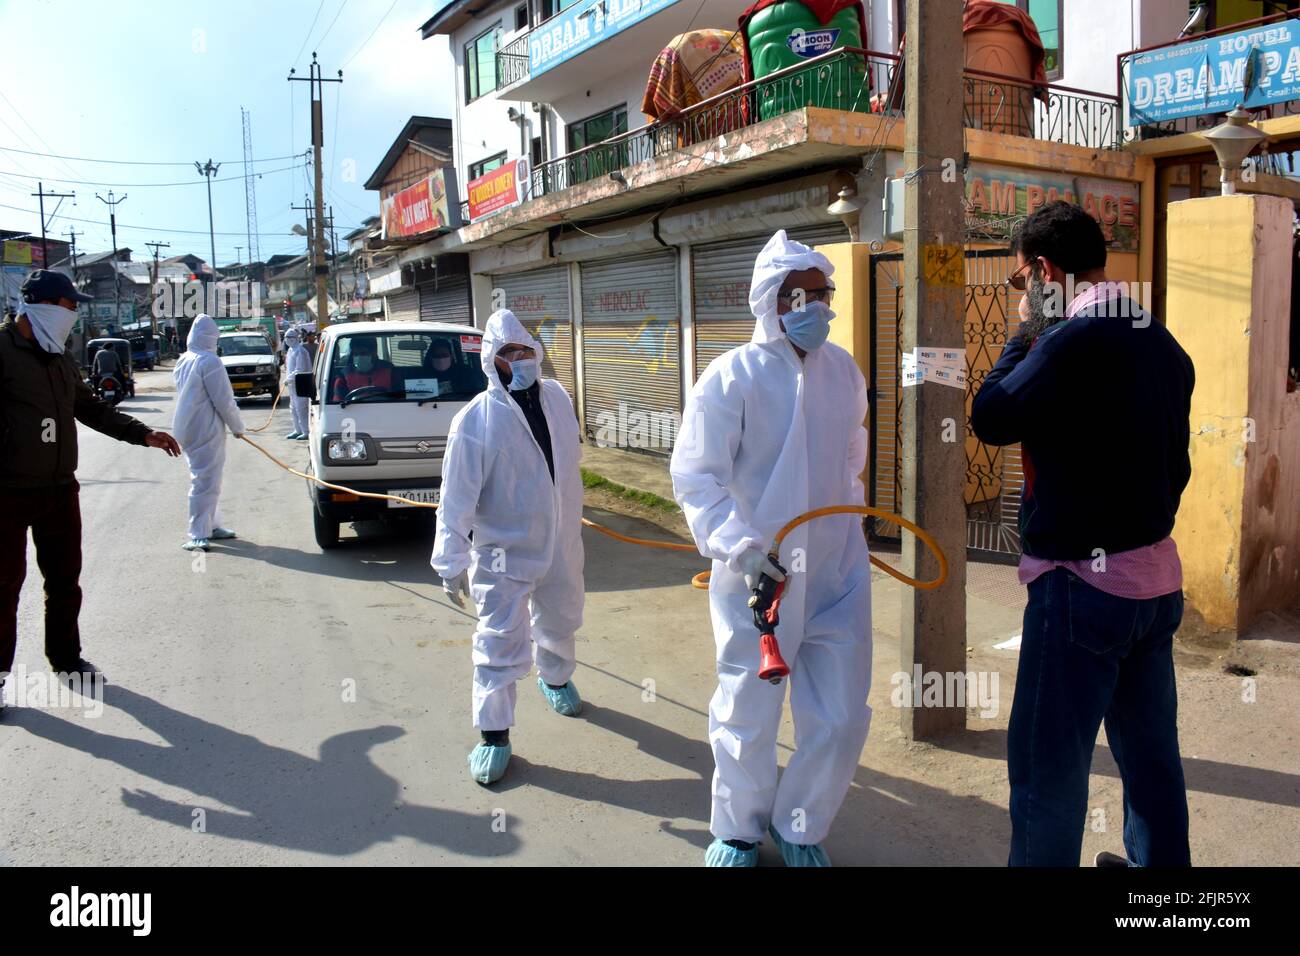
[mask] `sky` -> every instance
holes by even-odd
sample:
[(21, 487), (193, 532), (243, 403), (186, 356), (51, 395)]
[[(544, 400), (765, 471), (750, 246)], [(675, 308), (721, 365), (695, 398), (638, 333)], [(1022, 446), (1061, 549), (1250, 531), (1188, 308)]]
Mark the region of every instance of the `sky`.
[(167, 242), (161, 256), (187, 253), (211, 259), (206, 186), (193, 162), (221, 163), (211, 186), (218, 266), (248, 259), (241, 106), (251, 113), (260, 257), (306, 252), (305, 240), (290, 231), (305, 215), (289, 208), (311, 196), (311, 170), (300, 156), (310, 148), (310, 84), (286, 81), (292, 66), (304, 77), (315, 49), (327, 79), (344, 69), (343, 82), (323, 85), (325, 203), (332, 204), (338, 239), (378, 210), (378, 193), (362, 187), (411, 115), (451, 116), (454, 83), (452, 60), (444, 37), (420, 40), (419, 27), (443, 0), (0, 0), (0, 37), (4, 37), (0, 95), (0, 229), (39, 231), (37, 182), (47, 191), (76, 192), (75, 200), (46, 200), (47, 235), (62, 239), (75, 227), (78, 253), (111, 250), (107, 205), (95, 196), (128, 197), (116, 207), (118, 244), (140, 262), (153, 255), (145, 242)]

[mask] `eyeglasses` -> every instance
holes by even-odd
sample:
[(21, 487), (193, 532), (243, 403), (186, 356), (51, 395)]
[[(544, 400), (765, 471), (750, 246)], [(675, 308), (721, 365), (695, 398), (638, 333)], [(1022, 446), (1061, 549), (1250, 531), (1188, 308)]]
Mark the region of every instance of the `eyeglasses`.
[(788, 293), (778, 293), (777, 299), (781, 302), (790, 303), (801, 293), (805, 301), (820, 301), (830, 306), (836, 291), (834, 287), (828, 286), (814, 289), (794, 290)]
[(500, 357), (507, 361), (511, 361), (535, 357), (535, 353), (532, 348), (523, 346), (512, 348), (504, 348), (498, 352)]
[(1039, 260), (1035, 259), (1027, 262), (1016, 270), (1004, 280), (1006, 285), (1018, 291), (1023, 292), (1027, 289), (1029, 277)]

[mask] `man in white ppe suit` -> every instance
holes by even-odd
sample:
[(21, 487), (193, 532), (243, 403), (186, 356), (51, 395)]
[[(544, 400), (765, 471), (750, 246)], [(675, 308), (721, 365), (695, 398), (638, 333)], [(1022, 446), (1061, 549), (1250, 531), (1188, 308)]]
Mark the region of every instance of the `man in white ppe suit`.
[(312, 364), (310, 354), (302, 342), (302, 334), (295, 328), (285, 333), (284, 340), (289, 349), (285, 363), (285, 373), (292, 419), (292, 430), (285, 438), (292, 440), (307, 440), (309, 431), (308, 418), (309, 396), (299, 396), (296, 389), (295, 378), (297, 374), (312, 372)]
[(483, 738), (469, 755), (470, 776), (485, 786), (502, 778), (511, 755), (509, 729), (514, 723), (517, 681), (528, 674), (534, 661), (539, 672), (538, 685), (553, 711), (575, 717), (583, 705), (571, 678), (576, 666), (575, 633), (582, 620), (584, 593), (581, 531), (582, 485), (578, 466), (579, 436), (572, 402), (560, 382), (538, 378), (543, 349), (509, 310), (493, 313), (485, 328), (481, 361), (489, 384), (452, 421), (443, 467), (441, 499), (431, 565), (443, 580), (446, 593), (460, 607), (467, 593), (477, 607), (478, 622), (473, 639), (473, 723)]
[(225, 431), (227, 427), (238, 439), (245, 430), (227, 373), (216, 352), (219, 342), (219, 329), (210, 315), (202, 314), (196, 318), (187, 338), (187, 350), (179, 359), (174, 369), (174, 379), (177, 395), (173, 431), (186, 457), (190, 472), (188, 541), (182, 547), (188, 550), (209, 550), (209, 540), (234, 538), (236, 533), (219, 525), (218, 504), (225, 457)]
[(781, 578), (766, 556), (776, 532), (791, 518), (823, 506), (863, 503), (868, 401), (865, 381), (850, 353), (828, 342), (833, 266), (826, 257), (778, 231), (757, 257), (748, 301), (757, 321), (751, 341), (714, 359), (691, 391), (670, 466), (676, 495), (701, 554), (713, 560), (709, 595), (720, 682), (710, 704), (710, 741), (715, 760), (710, 827), (715, 839), (706, 852), (706, 866), (754, 866), (763, 832), (770, 833), (788, 866), (827, 866), (830, 861), (821, 845), (845, 796), (866, 739), (871, 714), (867, 702), (871, 671), (870, 580), (867, 548), (859, 517), (850, 515), (822, 517), (800, 526), (784, 541), (780, 558), (788, 571), (776, 636), (790, 670), (790, 700), (798, 749), (778, 781), (777, 739), (786, 687), (758, 679), (761, 640), (746, 602), (762, 571)]

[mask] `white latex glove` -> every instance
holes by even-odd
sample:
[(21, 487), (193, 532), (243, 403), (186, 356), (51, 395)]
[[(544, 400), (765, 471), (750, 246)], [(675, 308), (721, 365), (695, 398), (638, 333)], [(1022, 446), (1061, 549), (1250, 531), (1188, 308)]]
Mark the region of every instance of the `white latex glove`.
[(755, 548), (749, 548), (736, 560), (746, 581), (747, 589), (752, 590), (756, 587), (761, 574), (765, 573), (774, 580), (783, 581), (786, 577), (770, 559), (765, 551)]
[(464, 608), (465, 606), (462, 595), (469, 597), (468, 570), (451, 579), (443, 581), (444, 592), (451, 601), (459, 607)]

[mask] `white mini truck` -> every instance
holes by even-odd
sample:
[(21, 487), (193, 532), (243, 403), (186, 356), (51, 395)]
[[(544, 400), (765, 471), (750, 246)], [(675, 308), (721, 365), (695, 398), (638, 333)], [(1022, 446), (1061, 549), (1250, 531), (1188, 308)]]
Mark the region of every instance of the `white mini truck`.
[[(309, 430), (310, 470), (317, 478), (361, 491), (389, 494), (435, 504), (439, 501), (443, 462), (451, 421), (466, 403), (488, 386), (481, 365), (482, 332), (468, 325), (410, 321), (350, 323), (329, 327), (322, 334), (313, 372), (296, 375), (297, 394), (310, 397)], [(338, 546), (340, 523), (374, 519), (404, 518), (430, 514), (427, 510), (388, 500), (363, 498), (307, 482), (313, 508), (315, 538), (322, 550)]]

